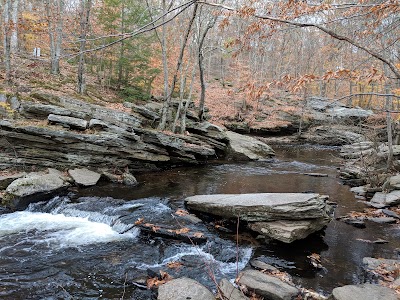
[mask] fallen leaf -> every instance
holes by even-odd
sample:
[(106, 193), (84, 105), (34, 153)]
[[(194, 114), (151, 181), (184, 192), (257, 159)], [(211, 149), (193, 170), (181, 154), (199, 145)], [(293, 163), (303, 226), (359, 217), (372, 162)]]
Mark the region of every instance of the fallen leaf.
[(177, 234), (185, 234), (189, 232), (190, 230), (191, 229), (185, 227), (177, 230), (175, 230), (176, 235)]
[(180, 262), (175, 261), (167, 263), (167, 267), (171, 269), (178, 269), (182, 267), (184, 265)]
[(139, 225), (143, 223), (144, 222), (144, 218), (138, 218), (137, 221), (136, 220), (134, 224), (136, 225)]
[(187, 215), (190, 213), (187, 211), (182, 209), (178, 209), (175, 213), (176, 215), (183, 216)]

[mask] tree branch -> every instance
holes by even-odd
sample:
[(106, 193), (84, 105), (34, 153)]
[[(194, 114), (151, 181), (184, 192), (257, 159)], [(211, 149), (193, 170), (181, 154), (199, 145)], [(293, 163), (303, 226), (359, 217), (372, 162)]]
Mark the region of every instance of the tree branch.
[[(386, 58), (378, 52), (371, 49), (369, 49), (358, 42), (346, 36), (337, 33), (333, 31), (318, 24), (292, 21), (265, 15), (261, 15), (254, 13), (252, 16), (256, 18), (285, 24), (290, 25), (301, 28), (310, 27), (316, 28), (330, 36), (335, 39), (347, 42), (355, 47), (368, 53), (368, 54), (382, 62), (389, 67), (394, 74), (395, 74), (396, 78), (400, 80), (400, 71), (392, 61)], [(237, 12), (237, 9), (220, 4), (215, 3), (211, 3), (203, 1), (198, 1), (197, 3), (219, 8), (230, 11)]]

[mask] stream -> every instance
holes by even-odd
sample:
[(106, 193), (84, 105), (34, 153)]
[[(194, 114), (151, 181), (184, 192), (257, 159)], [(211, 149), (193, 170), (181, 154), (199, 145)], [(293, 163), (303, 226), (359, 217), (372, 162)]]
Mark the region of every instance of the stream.
[[(215, 291), (214, 278), (218, 281), (222, 278), (234, 279), (238, 270), (243, 269), (252, 258), (257, 258), (289, 273), (296, 284), (327, 295), (337, 286), (363, 282), (362, 259), (367, 256), (397, 259), (400, 246), (400, 226), (367, 222), (367, 228), (359, 229), (334, 219), (322, 233), (315, 234), (304, 240), (288, 244), (278, 242), (262, 243), (249, 233), (241, 233), (237, 246), (235, 233), (222, 232), (208, 223), (193, 224), (173, 214), (179, 209), (185, 209), (183, 201), (188, 196), (199, 194), (231, 193), (312, 192), (330, 195), (330, 201), (338, 203), (334, 216), (340, 216), (354, 210), (362, 210), (366, 205), (355, 198), (354, 194), (336, 178), (339, 161), (335, 149), (309, 146), (305, 147), (278, 147), (276, 159), (260, 162), (210, 165), (193, 168), (183, 168), (137, 176), (140, 185), (136, 187), (106, 184), (84, 189), (72, 189), (68, 195), (56, 197), (49, 201), (31, 204), (27, 210), (0, 216), (0, 299), (155, 299), (155, 293), (142, 287), (150, 269), (155, 272), (164, 271), (175, 277), (189, 276)], [(134, 222), (141, 218), (148, 223), (179, 229), (185, 227), (192, 231), (200, 232), (209, 240), (206, 244), (197, 246), (180, 241), (141, 234)], [(312, 267), (307, 256), (312, 253), (320, 253), (323, 267), (320, 271)], [(363, 240), (387, 239), (388, 244), (371, 244)], [(303, 173), (326, 173), (329, 177), (310, 177)]]

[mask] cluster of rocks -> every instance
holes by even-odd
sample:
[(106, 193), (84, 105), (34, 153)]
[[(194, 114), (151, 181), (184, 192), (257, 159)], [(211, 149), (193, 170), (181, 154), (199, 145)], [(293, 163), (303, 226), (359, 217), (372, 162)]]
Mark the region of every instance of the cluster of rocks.
[(19, 173), (7, 176), (0, 176), (0, 190), (5, 190), (1, 195), (0, 202), (3, 206), (13, 210), (26, 208), (28, 204), (39, 200), (43, 201), (63, 192), (71, 185), (76, 185), (82, 187), (89, 187), (97, 184), (101, 177), (113, 182), (119, 182), (128, 185), (133, 186), (138, 184), (136, 179), (128, 170), (120, 175), (111, 174), (107, 172), (99, 173), (84, 168), (74, 169), (70, 169), (64, 173), (58, 170), (50, 168), (43, 172)]
[[(181, 135), (162, 132), (153, 129), (160, 117), (161, 103), (149, 102), (142, 106), (127, 104), (129, 112), (117, 110), (67, 97), (36, 93), (31, 95), (29, 100), (19, 101), (14, 97), (9, 97), (7, 101), (14, 98), (13, 113), (18, 115), (17, 120), (10, 116), (0, 121), (0, 138), (3, 142), (0, 154), (0, 170), (16, 167), (49, 167), (63, 170), (68, 168), (85, 167), (95, 170), (99, 168), (112, 170), (128, 168), (134, 172), (157, 170), (178, 165), (190, 165), (204, 163), (210, 160), (230, 158), (251, 160), (270, 157), (275, 154), (271, 148), (255, 139), (247, 139), (245, 149), (242, 137), (233, 135), (229, 137), (223, 129), (208, 122), (200, 122), (192, 111), (187, 112), (187, 130), (189, 134)], [(253, 147), (256, 154), (249, 153), (249, 148)]]
[(331, 219), (332, 208), (327, 202), (328, 196), (316, 194), (298, 193), (258, 193), (254, 194), (228, 194), (198, 195), (186, 198), (185, 203), (189, 210), (196, 212), (204, 213), (223, 218), (237, 222), (238, 217), (250, 230), (257, 232), (268, 239), (274, 239), (286, 243), (290, 243), (299, 239), (303, 239), (312, 233), (320, 230), (326, 226)]
[[(302, 108), (289, 113), (279, 108), (279, 104), (275, 103), (271, 103), (271, 109), (267, 111), (259, 112), (257, 119), (250, 122), (233, 120), (228, 120), (223, 124), (230, 130), (241, 133), (252, 133), (264, 136), (269, 136), (269, 140), (276, 143), (283, 142), (295, 143), (299, 141), (317, 144), (324, 145), (342, 145), (352, 143), (366, 141), (365, 136), (360, 132), (359, 123), (364, 121), (374, 113), (370, 110), (366, 110), (358, 107), (347, 107), (342, 103), (319, 97), (311, 97), (304, 101)], [(297, 136), (301, 129), (301, 137)], [(270, 118), (272, 113), (275, 118)]]
[[(399, 287), (399, 275), (389, 287), (376, 284), (377, 278), (382, 279), (382, 276), (376, 276), (378, 270), (384, 266), (386, 272), (396, 273), (395, 270), (399, 270), (399, 261), (369, 258), (363, 259), (366, 276), (375, 276), (373, 280), (366, 280), (368, 283), (353, 285), (347, 285), (340, 287), (334, 288), (330, 296), (325, 296), (295, 285), (288, 274), (280, 271), (275, 267), (258, 260), (254, 260), (250, 262), (251, 267), (247, 268), (239, 274), (235, 285), (226, 279), (222, 279), (218, 284), (217, 289), (217, 295), (218, 299), (236, 300), (247, 300), (252, 299), (256, 296), (266, 299), (279, 300), (305, 299), (324, 300), (328, 299), (332, 300), (377, 299), (394, 300), (399, 298), (393, 288)], [(158, 292), (158, 300), (176, 299), (179, 300), (191, 299), (202, 300), (214, 300), (216, 296), (209, 290), (198, 282), (188, 278), (178, 278), (167, 282), (159, 287)]]

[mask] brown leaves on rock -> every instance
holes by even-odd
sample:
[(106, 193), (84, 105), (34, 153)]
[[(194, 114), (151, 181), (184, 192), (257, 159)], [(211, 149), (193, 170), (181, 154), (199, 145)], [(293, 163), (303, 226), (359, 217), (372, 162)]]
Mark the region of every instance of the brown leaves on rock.
[(161, 270), (160, 271), (160, 276), (158, 277), (148, 278), (146, 282), (147, 286), (148, 290), (149, 289), (160, 286), (161, 285), (173, 279), (173, 277), (168, 274), (168, 273)]

